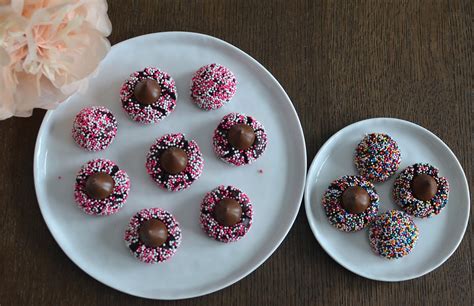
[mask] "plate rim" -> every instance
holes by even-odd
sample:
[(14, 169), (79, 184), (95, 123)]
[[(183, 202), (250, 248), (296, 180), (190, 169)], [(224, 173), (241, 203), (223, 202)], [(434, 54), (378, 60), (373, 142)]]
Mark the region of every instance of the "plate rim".
[[(66, 252), (62, 245), (59, 243), (55, 233), (52, 229), (52, 224), (50, 218), (45, 215), (41, 202), (47, 201), (39, 191), (40, 187), (39, 176), (39, 160), (40, 150), (43, 140), (41, 136), (44, 134), (54, 110), (48, 110), (43, 119), (39, 130), (36, 139), (33, 157), (33, 173), (35, 192), (39, 208), (44, 221), (55, 242), (69, 259), (86, 274), (101, 283), (115, 290), (134, 296), (147, 299), (160, 300), (180, 300), (198, 297), (210, 294), (218, 291), (237, 283), (263, 265), (274, 253), (285, 239), (293, 226), (301, 207), (305, 190), (307, 174), (307, 161), (306, 142), (304, 133), (300, 119), (293, 103), (287, 93), (279, 82), (266, 68), (250, 55), (236, 46), (216, 37), (202, 33), (182, 31), (166, 31), (145, 34), (129, 38), (113, 45), (110, 50), (115, 49), (124, 44), (134, 40), (165, 36), (188, 35), (210, 39), (238, 53), (268, 76), (270, 79), (282, 93), (282, 98), (288, 103), (291, 114), (296, 119), (298, 134), (297, 136), (301, 142), (303, 158), (300, 166), (302, 167), (302, 181), (299, 187), (298, 196), (292, 216), (288, 220), (288, 227), (282, 236), (277, 241), (268, 253), (254, 264), (249, 266), (244, 273), (229, 281), (222, 283), (210, 290), (204, 290), (198, 293), (189, 295), (181, 295), (177, 297), (154, 297), (137, 294), (131, 291), (118, 288), (109, 284), (88, 272), (88, 271)], [(75, 93), (60, 104), (66, 103), (78, 93)], [(99, 70), (102, 63), (103, 59), (99, 65)]]
[[(390, 279), (382, 277), (374, 277), (369, 275), (365, 275), (347, 265), (335, 255), (328, 251), (327, 247), (320, 242), (315, 219), (311, 215), (311, 204), (308, 198), (308, 194), (310, 194), (310, 190), (314, 185), (307, 179), (305, 187), (304, 197), (306, 216), (312, 232), (318, 243), (331, 258), (346, 269), (355, 274), (370, 280), (386, 282), (400, 282), (418, 278), (423, 276), (437, 269), (451, 257), (458, 248), (464, 237), (466, 232), (470, 214), (470, 205), (467, 205), (467, 214), (464, 221), (462, 233), (459, 238), (454, 247), (445, 258), (431, 268), (421, 273), (406, 277), (401, 277), (397, 279)], [(390, 117), (375, 117), (354, 122), (342, 128), (325, 141), (323, 145), (318, 150), (312, 161), (307, 174), (307, 178), (312, 177), (316, 167), (316, 162), (319, 156), (320, 157), (323, 150), (339, 135), (345, 131), (357, 125), (377, 120), (387, 120), (407, 125), (420, 130), (435, 138), (447, 151), (454, 159), (455, 162), (461, 171), (462, 177), (462, 181), (464, 185), (467, 197), (468, 203), (470, 203), (470, 198), (469, 185), (463, 168), (456, 156), (445, 142), (431, 131), (415, 123), (402, 119)], [(313, 181), (316, 182), (318, 178), (316, 174), (316, 180)]]

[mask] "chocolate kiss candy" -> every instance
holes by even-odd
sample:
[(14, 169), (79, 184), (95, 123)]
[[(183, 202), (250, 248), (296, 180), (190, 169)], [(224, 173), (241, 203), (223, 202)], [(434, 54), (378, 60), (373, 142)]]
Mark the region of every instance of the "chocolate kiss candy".
[(160, 163), (161, 167), (166, 173), (174, 175), (180, 173), (186, 168), (188, 160), (186, 152), (183, 149), (175, 147), (170, 147), (163, 152), (160, 157)]
[(425, 174), (416, 175), (413, 179), (412, 184), (412, 192), (415, 197), (420, 200), (424, 201), (428, 201), (432, 199), (436, 195), (437, 191), (438, 185), (436, 181), (432, 176)]
[(232, 226), (240, 222), (242, 214), (242, 210), (241, 206), (237, 201), (233, 199), (225, 198), (217, 203), (214, 209), (215, 218), (221, 225), (228, 226)]
[(251, 147), (254, 143), (256, 137), (253, 129), (250, 125), (244, 124), (236, 124), (229, 129), (228, 136), (228, 140), (231, 145), (235, 148), (239, 150), (245, 150)]
[(352, 186), (343, 191), (342, 198), (342, 207), (348, 212), (354, 214), (360, 213), (365, 211), (370, 204), (370, 197), (366, 190), (359, 186)]
[(141, 224), (139, 230), (139, 238), (146, 246), (155, 248), (160, 246), (164, 244), (168, 237), (168, 231), (166, 225), (161, 221), (157, 219), (149, 219)]
[(107, 173), (103, 172), (99, 172), (93, 174), (87, 178), (85, 186), (85, 190), (86, 194), (95, 199), (101, 200), (106, 198), (112, 194), (115, 186), (115, 182), (112, 176)]
[(150, 79), (144, 79), (139, 82), (135, 87), (134, 91), (134, 95), (138, 102), (144, 105), (151, 105), (159, 99), (161, 95), (161, 88), (159, 84), (156, 80)]

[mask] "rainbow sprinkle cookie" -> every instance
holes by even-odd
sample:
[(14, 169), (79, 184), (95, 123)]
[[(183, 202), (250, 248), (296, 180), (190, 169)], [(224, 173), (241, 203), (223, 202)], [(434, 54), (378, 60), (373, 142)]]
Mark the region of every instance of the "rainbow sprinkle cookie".
[[(148, 173), (159, 186), (170, 191), (179, 191), (188, 188), (195, 181), (199, 178), (202, 173), (204, 165), (204, 160), (199, 147), (194, 140), (186, 140), (184, 134), (180, 133), (175, 134), (167, 134), (156, 140), (154, 144), (150, 148), (148, 155), (147, 153), (146, 168)], [(161, 156), (168, 148), (177, 148), (181, 149), (186, 153), (187, 163), (183, 171), (175, 174), (171, 174), (164, 171), (160, 163)]]
[[(211, 237), (219, 241), (227, 243), (236, 241), (242, 238), (249, 230), (252, 224), (253, 210), (249, 197), (239, 189), (232, 186), (225, 186), (221, 185), (210, 192), (206, 194), (201, 204), (201, 211), (200, 220), (203, 230)], [(240, 221), (231, 226), (222, 225), (216, 218), (215, 211), (217, 205), (221, 205), (221, 199), (232, 199), (238, 202), (241, 208), (241, 214)]]
[[(443, 208), (448, 204), (449, 184), (447, 178), (439, 176), (439, 170), (430, 164), (424, 163), (418, 163), (404, 169), (395, 181), (393, 191), (393, 197), (396, 203), (407, 213), (413, 216), (421, 218), (431, 217), (440, 213)], [(415, 197), (412, 190), (412, 182), (415, 176), (425, 174), (430, 176), (437, 182), (437, 189), (435, 195), (429, 200), (421, 200)]]
[[(181, 242), (181, 230), (177, 221), (173, 215), (164, 209), (158, 208), (151, 208), (147, 209), (143, 209), (136, 213), (130, 220), (128, 227), (125, 232), (124, 239), (126, 245), (134, 256), (141, 261), (147, 263), (158, 263), (169, 259), (175, 254)], [(146, 221), (151, 219), (157, 219), (166, 225), (168, 236), (165, 242), (160, 247), (150, 247), (144, 244), (140, 239), (139, 230), (141, 225)]]
[[(107, 216), (115, 213), (123, 206), (127, 199), (130, 189), (130, 180), (127, 174), (124, 170), (120, 170), (114, 162), (106, 159), (94, 159), (82, 166), (77, 175), (74, 193), (75, 200), (78, 206), (86, 213), (90, 215), (96, 215)], [(87, 179), (92, 175), (101, 172), (109, 174), (113, 178), (114, 186), (111, 195), (103, 199), (95, 199), (88, 195), (86, 188)]]
[(195, 72), (191, 82), (191, 96), (195, 104), (204, 110), (213, 110), (221, 107), (232, 99), (236, 91), (237, 82), (233, 73), (226, 67), (213, 63), (214, 64), (205, 65)]
[(101, 106), (93, 106), (91, 107), (87, 107), (81, 110), (76, 116), (73, 124), (72, 135), (75, 142), (81, 147), (89, 151), (98, 151), (106, 149), (112, 142), (116, 136), (118, 124), (116, 119), (109, 109)]
[[(263, 125), (253, 117), (237, 113), (230, 113), (223, 117), (214, 132), (213, 141), (214, 151), (218, 157), (227, 163), (239, 166), (250, 164), (260, 157), (265, 151), (268, 141), (268, 137)], [(241, 124), (250, 126), (254, 134), (254, 141), (252, 145), (245, 149), (240, 149), (233, 147), (229, 141), (229, 132), (232, 127)]]
[(400, 151), (397, 144), (389, 135), (380, 133), (372, 133), (365, 136), (356, 149), (354, 162), (360, 174), (365, 177), (370, 181), (375, 182), (383, 182), (385, 181), (398, 170), (401, 160)]
[[(347, 232), (359, 231), (369, 225), (377, 215), (379, 206), (379, 197), (375, 190), (374, 185), (361, 176), (343, 176), (332, 182), (325, 193), (322, 199), (322, 204), (329, 222), (338, 229)], [(342, 195), (345, 190), (354, 186), (358, 186), (363, 188), (368, 194), (370, 198), (370, 204), (362, 213), (350, 213), (343, 208), (342, 203)]]
[(401, 211), (392, 210), (379, 215), (369, 228), (369, 236), (370, 244), (374, 252), (383, 257), (390, 259), (397, 259), (409, 254), (417, 241), (419, 234), (418, 228), (410, 216)]
[[(120, 96), (123, 108), (133, 120), (142, 123), (147, 124), (159, 122), (171, 113), (175, 109), (177, 97), (177, 91), (175, 82), (168, 73), (152, 67), (148, 67), (141, 71), (137, 71), (131, 74), (129, 78), (122, 86), (120, 92)], [(146, 79), (156, 80), (161, 88), (161, 94), (157, 101), (149, 105), (141, 104), (136, 98), (134, 94), (135, 88), (137, 84)]]

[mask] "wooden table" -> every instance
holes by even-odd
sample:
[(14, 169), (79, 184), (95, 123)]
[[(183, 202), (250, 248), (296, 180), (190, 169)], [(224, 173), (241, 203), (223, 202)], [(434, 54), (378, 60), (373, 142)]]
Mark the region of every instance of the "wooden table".
[[(225, 40), (247, 52), (265, 66), (280, 82), (292, 100), (299, 114), (304, 129), (310, 161), (323, 143), (334, 133), (345, 126), (361, 119), (383, 116), (402, 118), (426, 127), (446, 142), (458, 157), (471, 184), (473, 180), (473, 68), (472, 1), (302, 1), (243, 0), (239, 1), (143, 0), (137, 1), (109, 0), (109, 15), (113, 25), (112, 44), (136, 36), (153, 32), (179, 30), (205, 33)], [(470, 225), (459, 248), (447, 262), (435, 271), (419, 279), (398, 283), (376, 282), (359, 277), (341, 267), (324, 252), (312, 235), (303, 208), (286, 239), (266, 263), (245, 279), (219, 292), (195, 299), (173, 302), (163, 302), (141, 299), (118, 292), (96, 281), (74, 265), (55, 243), (41, 216), (34, 191), (32, 167), (35, 138), (45, 112), (38, 109), (31, 118), (14, 118), (0, 122), (0, 230), (0, 305), (148, 305), (155, 304), (178, 305), (291, 305), (362, 304), (383, 305), (399, 303), (453, 305), (473, 305), (473, 233)]]

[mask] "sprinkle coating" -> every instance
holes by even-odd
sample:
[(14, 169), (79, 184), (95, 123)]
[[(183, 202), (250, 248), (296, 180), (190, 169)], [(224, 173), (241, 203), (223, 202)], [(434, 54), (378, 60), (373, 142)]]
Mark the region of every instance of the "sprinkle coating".
[[(95, 159), (88, 162), (82, 166), (77, 175), (76, 180), (74, 194), (75, 200), (79, 208), (81, 208), (86, 214), (106, 216), (116, 213), (126, 202), (130, 189), (130, 181), (129, 177), (125, 171), (120, 169), (114, 162), (106, 159)], [(98, 172), (104, 172), (110, 174), (114, 180), (115, 184), (112, 194), (107, 198), (100, 200), (89, 197), (85, 191), (86, 186), (86, 182), (89, 176)]]
[(388, 259), (397, 259), (409, 254), (417, 241), (419, 235), (419, 231), (416, 225), (410, 216), (402, 211), (392, 210), (379, 215), (369, 228), (369, 239), (372, 250), (377, 254)]
[[(243, 237), (249, 230), (252, 224), (253, 212), (252, 205), (248, 196), (238, 188), (231, 186), (225, 186), (221, 185), (205, 195), (201, 205), (201, 211), (200, 218), (201, 226), (206, 233), (211, 237), (217, 240), (225, 243), (237, 241)], [(214, 217), (214, 208), (223, 198), (228, 198), (236, 200), (241, 205), (242, 211), (241, 221), (233, 226), (225, 226), (220, 224)]]
[[(360, 176), (343, 176), (332, 182), (323, 196), (322, 200), (322, 204), (329, 222), (338, 229), (347, 232), (358, 231), (368, 226), (375, 218), (378, 212), (379, 206), (379, 197), (372, 183)], [(369, 195), (371, 203), (364, 212), (356, 214), (349, 213), (341, 206), (342, 198), (342, 193), (351, 186), (359, 186), (365, 189)]]
[[(188, 188), (195, 181), (199, 178), (202, 173), (204, 165), (204, 160), (199, 147), (194, 140), (186, 140), (185, 135), (181, 133), (175, 134), (167, 134), (156, 140), (154, 144), (150, 148), (146, 161), (146, 168), (148, 173), (159, 186), (170, 191), (179, 191)], [(183, 149), (186, 153), (188, 161), (185, 170), (177, 174), (172, 175), (165, 172), (160, 165), (160, 157), (163, 152), (170, 147), (177, 147)]]
[(214, 62), (213, 64), (205, 65), (195, 72), (191, 82), (191, 96), (195, 104), (204, 110), (213, 110), (221, 107), (232, 99), (236, 91), (237, 81), (233, 73), (227, 68)]
[[(126, 245), (134, 256), (142, 262), (154, 264), (165, 261), (172, 257), (176, 252), (181, 242), (182, 233), (179, 224), (173, 215), (164, 209), (158, 208), (147, 208), (139, 211), (131, 218), (128, 226), (125, 232), (124, 239)], [(142, 223), (151, 219), (157, 219), (161, 221), (166, 225), (168, 232), (168, 237), (165, 243), (157, 248), (149, 247), (142, 243), (139, 237), (139, 229)]]
[(102, 106), (94, 106), (90, 107), (85, 107), (77, 114), (73, 123), (72, 136), (75, 142), (81, 147), (89, 151), (98, 151), (106, 149), (112, 142), (116, 136), (118, 125), (115, 117), (110, 110)]
[[(120, 91), (120, 96), (123, 108), (128, 114), (132, 120), (145, 124), (156, 123), (162, 120), (172, 112), (176, 108), (177, 92), (175, 82), (169, 74), (157, 68), (152, 67), (148, 67), (140, 71), (137, 71), (131, 74), (128, 80), (125, 81)], [(137, 84), (142, 80), (147, 78), (155, 80), (158, 82), (161, 88), (161, 95), (159, 99), (150, 105), (144, 105), (138, 102), (134, 95), (134, 91)]]
[[(449, 186), (448, 180), (444, 177), (439, 176), (439, 170), (435, 167), (427, 163), (418, 163), (404, 169), (395, 181), (392, 195), (396, 203), (407, 213), (415, 217), (424, 218), (431, 217), (440, 213), (443, 208), (448, 204)], [(438, 186), (436, 195), (430, 201), (423, 201), (415, 197), (412, 192), (411, 185), (413, 178), (420, 174), (426, 174), (432, 176), (435, 180)]]
[(383, 182), (385, 181), (398, 170), (401, 160), (400, 151), (396, 142), (389, 135), (381, 133), (372, 133), (366, 135), (358, 145), (356, 149), (354, 162), (359, 174), (365, 177), (370, 181), (375, 182)]
[[(222, 119), (214, 132), (213, 141), (214, 151), (218, 157), (227, 163), (239, 166), (250, 164), (256, 160), (265, 152), (268, 141), (268, 137), (263, 125), (253, 117), (237, 113), (230, 113), (225, 116)], [(249, 148), (245, 150), (240, 150), (233, 147), (228, 140), (228, 132), (231, 127), (237, 124), (243, 124), (241, 123), (250, 125), (254, 129), (255, 137), (254, 144)]]

